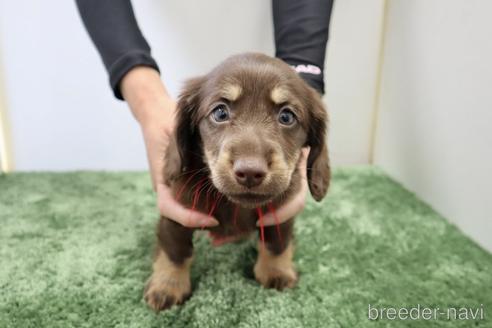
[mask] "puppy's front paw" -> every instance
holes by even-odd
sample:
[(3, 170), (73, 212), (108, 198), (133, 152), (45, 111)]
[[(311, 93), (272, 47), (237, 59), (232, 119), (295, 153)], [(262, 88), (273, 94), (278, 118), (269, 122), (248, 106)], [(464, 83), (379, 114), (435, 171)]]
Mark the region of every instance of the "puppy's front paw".
[(171, 261), (163, 251), (159, 250), (153, 264), (153, 273), (147, 283), (144, 293), (144, 299), (150, 307), (156, 311), (160, 311), (171, 307), (176, 304), (182, 304), (191, 294), (190, 270), (191, 258), (187, 259), (181, 264), (177, 264)]
[(266, 288), (273, 288), (278, 290), (282, 290), (286, 288), (290, 288), (294, 287), (298, 279), (297, 274), (293, 268), (281, 268), (271, 267), (263, 268), (257, 263), (254, 270), (256, 279)]
[(274, 288), (278, 290), (282, 290), (286, 288), (290, 288), (294, 287), (298, 279), (298, 277), (292, 262), (292, 257), (293, 249), (290, 243), (283, 253), (276, 255), (272, 254), (268, 249), (259, 244), (259, 255), (254, 268), (254, 273), (257, 281), (266, 288)]
[(144, 299), (151, 308), (157, 312), (162, 310), (167, 309), (176, 304), (182, 304), (191, 294), (191, 284), (188, 276), (184, 277), (180, 277), (175, 275), (170, 275), (160, 274), (155, 272), (150, 278), (146, 286), (144, 293)]

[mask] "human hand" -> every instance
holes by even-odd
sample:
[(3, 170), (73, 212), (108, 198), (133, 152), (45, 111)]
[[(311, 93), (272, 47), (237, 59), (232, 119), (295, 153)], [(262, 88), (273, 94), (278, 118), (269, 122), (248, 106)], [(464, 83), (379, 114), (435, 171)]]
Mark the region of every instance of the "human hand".
[[(298, 166), (298, 169), (301, 176), (301, 185), (300, 189), (296, 195), (286, 203), (279, 208), (275, 210), (275, 214), (270, 212), (266, 213), (263, 217), (261, 224), (265, 226), (269, 226), (273, 225), (280, 224), (292, 218), (303, 210), (305, 206), (307, 193), (308, 189), (309, 189), (307, 181), (307, 161), (309, 154), (310, 150), (309, 146), (302, 149), (301, 156)], [(260, 222), (258, 221), (256, 226), (260, 226)]]
[(205, 227), (218, 225), (218, 221), (211, 216), (185, 207), (175, 199), (169, 187), (164, 182), (163, 174), (165, 153), (174, 129), (176, 103), (168, 94), (157, 72), (153, 69), (146, 67), (136, 67), (127, 73), (121, 83), (121, 90), (135, 117), (140, 124), (144, 139), (153, 186), (157, 196), (157, 204), (160, 214), (186, 227)]

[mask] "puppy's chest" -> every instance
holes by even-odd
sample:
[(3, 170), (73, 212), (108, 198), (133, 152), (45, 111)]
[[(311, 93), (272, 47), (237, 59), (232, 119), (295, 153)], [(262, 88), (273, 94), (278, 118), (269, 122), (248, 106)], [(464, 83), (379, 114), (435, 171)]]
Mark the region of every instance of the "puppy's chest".
[(183, 176), (172, 184), (172, 188), (176, 199), (192, 210), (196, 210), (214, 217), (219, 221), (219, 225), (208, 229), (214, 239), (222, 239), (230, 237), (238, 237), (245, 236), (257, 230), (258, 230), (257, 223), (261, 217), (269, 212), (276, 216), (275, 209), (279, 207), (287, 201), (299, 189), (300, 177), (296, 174), (294, 174), (289, 187), (279, 198), (274, 199), (266, 205), (259, 206), (255, 208), (247, 208), (229, 201), (225, 196), (217, 191), (207, 177)]
[(226, 201), (219, 206), (213, 216), (221, 223), (218, 226), (210, 228), (209, 230), (213, 236), (220, 237), (239, 236), (248, 234), (256, 230), (257, 213), (255, 210), (243, 208), (230, 202)]

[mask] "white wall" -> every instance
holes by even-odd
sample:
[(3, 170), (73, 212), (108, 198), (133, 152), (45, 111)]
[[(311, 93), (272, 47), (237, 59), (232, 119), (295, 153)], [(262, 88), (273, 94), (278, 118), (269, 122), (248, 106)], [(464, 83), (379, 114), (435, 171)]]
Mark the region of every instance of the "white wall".
[(2, 81), (1, 66), (0, 67), (0, 174), (5, 171), (4, 164), (5, 158), (4, 151), (5, 153), (4, 147), (5, 149), (6, 136), (4, 130), (4, 116), (5, 106), (4, 93), (3, 95), (4, 90), (2, 89), (4, 89)]
[[(144, 169), (147, 164), (140, 132), (124, 103), (116, 101), (112, 96), (102, 64), (81, 23), (73, 1), (0, 0), (0, 50), (3, 58), (9, 117), (11, 123), (14, 159), (17, 170), (127, 169)], [(163, 79), (173, 94), (177, 94), (184, 79), (206, 72), (228, 55), (243, 51), (260, 51), (273, 54), (273, 43), (270, 0), (208, 0), (142, 1), (133, 2), (142, 29), (163, 72)], [(368, 159), (370, 132), (380, 32), (382, 0), (344, 0), (335, 2), (326, 71), (328, 92), (326, 97), (332, 118), (331, 142), (333, 163), (366, 163)]]
[(471, 0), (390, 0), (382, 80), (375, 162), (410, 189), (487, 248), (492, 251), (492, 38), (491, 1)]
[(9, 133), (6, 131), (8, 126), (5, 113), (6, 109), (6, 102), (3, 81), (2, 65), (1, 64), (2, 60), (1, 55), (1, 50), (0, 52), (0, 173), (6, 172), (10, 171), (11, 167), (11, 162), (10, 157), (6, 155), (8, 151), (8, 143), (9, 145), (8, 137)]
[(332, 16), (331, 32), (327, 50), (327, 60), (325, 72), (326, 86), (326, 91), (325, 101), (329, 109), (330, 117), (330, 154), (334, 164), (363, 164), (368, 163), (370, 158), (373, 123), (374, 103), (376, 88), (379, 56), (380, 52), (380, 39), (382, 35), (382, 24), (384, 0), (335, 0)]

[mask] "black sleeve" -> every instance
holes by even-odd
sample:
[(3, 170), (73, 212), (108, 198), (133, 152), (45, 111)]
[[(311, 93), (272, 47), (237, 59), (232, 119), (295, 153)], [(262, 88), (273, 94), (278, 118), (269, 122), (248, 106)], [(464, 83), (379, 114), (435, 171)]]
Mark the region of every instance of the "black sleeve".
[(115, 96), (119, 99), (123, 99), (119, 88), (119, 84), (124, 75), (133, 67), (139, 65), (149, 66), (159, 71), (157, 63), (151, 56), (151, 49), (142, 34), (136, 21), (130, 0), (76, 0), (77, 6), (85, 26), (100, 55), (109, 74), (110, 84)]
[(299, 74), (313, 87), (321, 93), (324, 94), (324, 78), (323, 73), (328, 35), (329, 23), (331, 15), (333, 0), (272, 0), (273, 16), (276, 51), (276, 56), (294, 67)]

